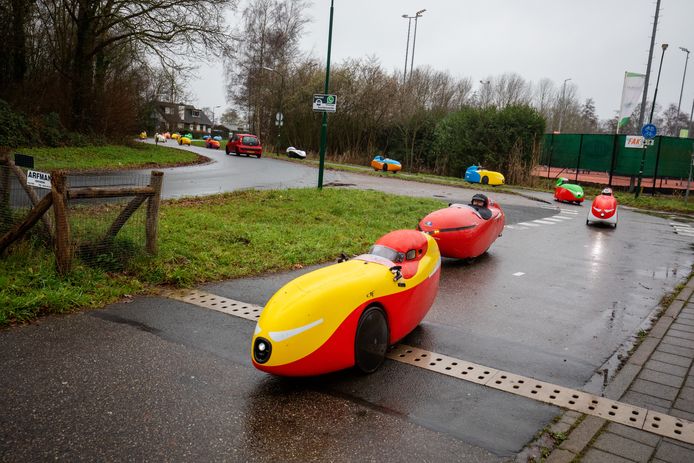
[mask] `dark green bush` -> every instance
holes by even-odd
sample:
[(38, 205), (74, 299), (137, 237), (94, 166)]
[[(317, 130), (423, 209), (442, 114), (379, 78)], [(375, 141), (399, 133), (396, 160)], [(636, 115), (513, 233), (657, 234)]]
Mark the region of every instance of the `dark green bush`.
[(30, 138), (32, 133), (31, 126), (26, 116), (22, 113), (14, 111), (6, 101), (0, 99), (0, 146), (12, 147), (25, 146)]
[(494, 170), (509, 171), (512, 151), (519, 151), (521, 159), (517, 159), (524, 165), (531, 165), (536, 144), (544, 132), (545, 121), (537, 111), (528, 106), (510, 106), (500, 110), (493, 108), (465, 108), (444, 118), (437, 126), (433, 146), (433, 155), (437, 157), (440, 163), (445, 163), (447, 175), (463, 176), (466, 168), (472, 165), (481, 165)]

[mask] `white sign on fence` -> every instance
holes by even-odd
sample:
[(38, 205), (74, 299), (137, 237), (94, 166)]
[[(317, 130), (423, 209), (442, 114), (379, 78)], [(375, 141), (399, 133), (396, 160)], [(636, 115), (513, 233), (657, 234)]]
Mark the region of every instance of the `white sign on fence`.
[(628, 148), (643, 148), (644, 144), (643, 143), (644, 137), (640, 136), (626, 136), (625, 147)]
[(34, 187), (47, 189), (51, 189), (51, 175), (47, 173), (32, 170), (28, 170), (27, 175), (27, 184)]

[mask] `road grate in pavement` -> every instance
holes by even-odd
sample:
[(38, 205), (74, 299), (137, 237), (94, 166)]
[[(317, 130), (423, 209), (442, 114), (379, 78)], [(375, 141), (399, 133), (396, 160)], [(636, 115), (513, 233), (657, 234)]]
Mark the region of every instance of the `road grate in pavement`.
[(258, 319), (262, 311), (263, 307), (231, 299), (198, 290), (182, 290), (178, 291), (170, 291), (165, 294), (165, 297), (182, 301), (201, 307), (221, 312), (227, 314), (254, 321)]
[(531, 399), (594, 416), (663, 436), (694, 444), (694, 423), (650, 410), (576, 390), (472, 363), (440, 354), (401, 344), (394, 347), (386, 356), (390, 359), (428, 370), (444, 374)]
[[(689, 443), (694, 445), (694, 423), (665, 414), (572, 389), (496, 369), (437, 353), (398, 343), (386, 354), (389, 359), (424, 369), (510, 393), (571, 410), (598, 417), (655, 434)], [(205, 308), (253, 321), (258, 320), (263, 307), (197, 290), (166, 291), (163, 296)]]

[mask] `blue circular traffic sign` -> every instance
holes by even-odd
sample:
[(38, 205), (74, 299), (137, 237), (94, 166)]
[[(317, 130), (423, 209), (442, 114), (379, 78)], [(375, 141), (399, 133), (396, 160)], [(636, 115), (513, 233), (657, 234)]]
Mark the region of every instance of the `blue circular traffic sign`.
[(641, 132), (643, 137), (647, 139), (652, 139), (656, 137), (657, 133), (657, 129), (655, 125), (653, 124), (647, 124), (645, 125), (644, 125)]

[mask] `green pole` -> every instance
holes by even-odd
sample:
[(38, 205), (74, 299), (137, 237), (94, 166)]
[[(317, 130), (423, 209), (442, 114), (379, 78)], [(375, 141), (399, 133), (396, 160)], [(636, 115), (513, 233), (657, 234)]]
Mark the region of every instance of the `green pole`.
[[(323, 112), (322, 119), (320, 142), (320, 149), (319, 154), (320, 156), (318, 182), (318, 189), (322, 189), (323, 185), (323, 178), (325, 159), (325, 155), (327, 140), (327, 112)], [(330, 64), (333, 21), (334, 5), (334, 0), (331, 0), (328, 41), (327, 60), (324, 93), (328, 94), (329, 88)]]

